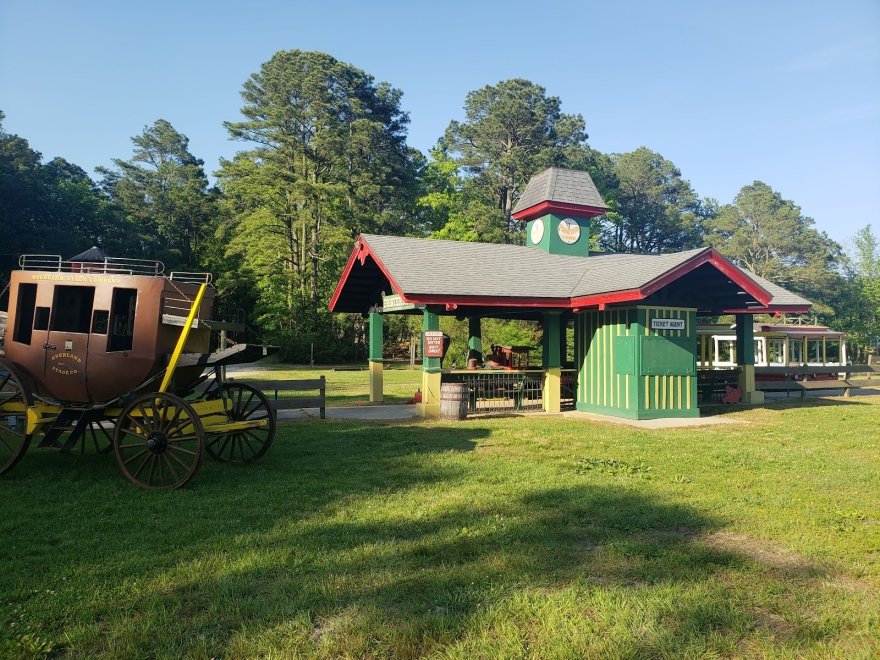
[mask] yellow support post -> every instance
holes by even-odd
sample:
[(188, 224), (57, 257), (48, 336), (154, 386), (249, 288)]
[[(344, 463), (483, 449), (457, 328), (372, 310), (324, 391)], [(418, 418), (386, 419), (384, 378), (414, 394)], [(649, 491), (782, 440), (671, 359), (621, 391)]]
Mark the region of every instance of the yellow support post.
[(202, 299), (207, 287), (207, 283), (202, 283), (197, 294), (176, 346), (173, 352), (158, 392), (166, 392), (168, 386), (172, 378), (181, 354), (191, 329), (192, 324), (197, 314)]

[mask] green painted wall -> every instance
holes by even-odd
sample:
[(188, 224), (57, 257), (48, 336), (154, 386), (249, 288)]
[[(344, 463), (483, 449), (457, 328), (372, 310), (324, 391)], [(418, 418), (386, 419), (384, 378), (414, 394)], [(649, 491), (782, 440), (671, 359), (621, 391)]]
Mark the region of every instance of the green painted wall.
[[(635, 419), (646, 419), (670, 417), (695, 417), (699, 415), (697, 404), (696, 360), (697, 342), (696, 311), (691, 309), (640, 306), (633, 308), (585, 311), (575, 315), (575, 337), (576, 365), (579, 369), (577, 399), (577, 409)], [(651, 329), (653, 319), (663, 320), (671, 319), (684, 321), (684, 329)]]
[[(590, 232), (590, 219), (586, 217), (580, 217), (572, 215), (561, 216), (554, 214), (548, 214), (528, 222), (526, 228), (526, 246), (539, 248), (551, 254), (557, 254), (573, 256), (588, 256), (589, 252)], [(572, 220), (581, 228), (576, 242), (569, 244), (563, 241), (559, 233), (559, 224), (566, 219)], [(543, 232), (539, 242), (533, 242), (533, 226), (540, 220), (543, 224)]]

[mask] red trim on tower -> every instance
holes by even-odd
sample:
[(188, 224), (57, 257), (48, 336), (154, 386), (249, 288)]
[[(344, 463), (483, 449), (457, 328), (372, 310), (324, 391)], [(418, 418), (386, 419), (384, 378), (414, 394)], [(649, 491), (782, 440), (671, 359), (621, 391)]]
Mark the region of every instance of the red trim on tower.
[(363, 236), (359, 236), (354, 247), (328, 306), (331, 312), (335, 311), (335, 307), (356, 261), (363, 266), (368, 256), (372, 258), (391, 285), (394, 292), (400, 296), (404, 303), (413, 302), (407, 298), (388, 270), (377, 257), (367, 243)]
[(544, 201), (537, 204), (512, 214), (512, 217), (517, 220), (526, 221), (551, 213), (556, 212), (563, 215), (569, 214), (584, 217), (593, 217), (604, 214), (608, 210), (607, 208), (557, 202), (549, 201)]

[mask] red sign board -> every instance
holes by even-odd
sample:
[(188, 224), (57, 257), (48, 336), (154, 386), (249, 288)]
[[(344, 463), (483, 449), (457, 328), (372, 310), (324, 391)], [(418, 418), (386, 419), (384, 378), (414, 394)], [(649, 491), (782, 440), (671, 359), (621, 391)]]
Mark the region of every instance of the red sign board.
[(424, 357), (439, 358), (443, 358), (443, 339), (444, 335), (442, 331), (424, 331)]

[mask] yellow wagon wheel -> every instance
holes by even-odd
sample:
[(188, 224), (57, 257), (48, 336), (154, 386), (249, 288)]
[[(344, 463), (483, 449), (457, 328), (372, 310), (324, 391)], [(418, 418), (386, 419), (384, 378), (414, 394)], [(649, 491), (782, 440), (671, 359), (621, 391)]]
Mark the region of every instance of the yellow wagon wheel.
[(25, 453), (30, 443), (32, 435), (27, 432), (27, 409), (33, 405), (31, 394), (25, 387), (23, 380), (14, 368), (7, 360), (0, 358), (0, 475), (13, 468)]
[(178, 488), (186, 484), (198, 470), (204, 450), (204, 430), (200, 419), (191, 406), (181, 398), (171, 394), (162, 392), (142, 395), (128, 404), (117, 419), (113, 440), (113, 448), (118, 463), (125, 477), (139, 487), (152, 490), (169, 490)]
[(265, 454), (274, 439), (275, 431), (275, 418), (268, 400), (260, 390), (243, 383), (225, 383), (217, 396), (226, 400), (226, 415), (229, 422), (256, 422), (266, 420), (262, 425), (234, 431), (211, 434), (206, 443), (206, 451), (214, 459), (221, 462), (244, 464), (251, 463)]

